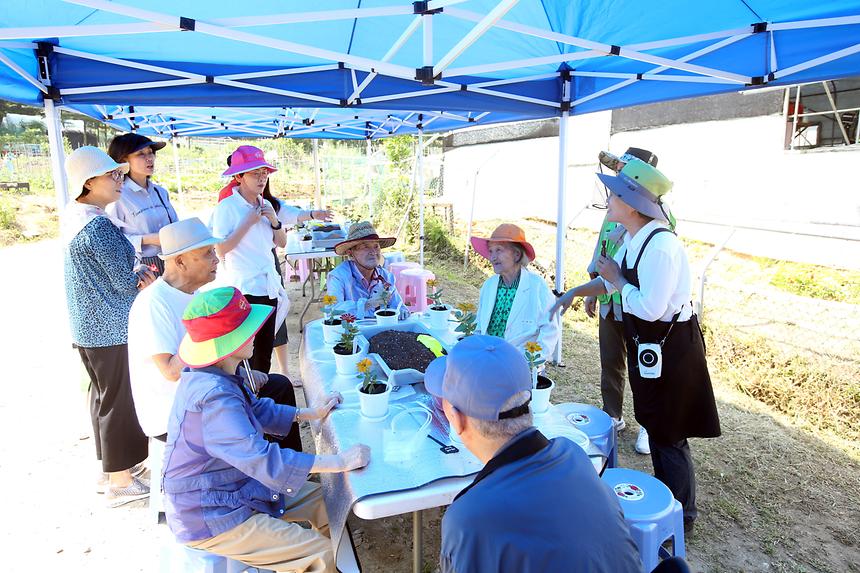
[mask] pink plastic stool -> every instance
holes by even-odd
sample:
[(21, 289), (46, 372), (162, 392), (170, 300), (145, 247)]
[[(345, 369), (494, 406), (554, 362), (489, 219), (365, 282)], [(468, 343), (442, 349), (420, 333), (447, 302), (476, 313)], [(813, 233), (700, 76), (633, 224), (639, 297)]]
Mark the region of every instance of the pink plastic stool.
[(431, 279), (435, 279), (435, 275), (429, 270), (419, 268), (405, 269), (400, 275), (400, 281), (397, 285), (404, 301), (404, 305), (412, 312), (422, 312), (428, 307), (427, 290), (427, 281)]
[(301, 259), (296, 262), (296, 270), (298, 274), (301, 283), (304, 283), (308, 276), (310, 272), (310, 267), (308, 259)]
[(421, 267), (417, 262), (400, 261), (389, 263), (388, 270), (393, 274), (396, 288), (403, 298), (403, 291), (400, 285), (400, 277), (403, 271), (409, 269), (420, 269)]

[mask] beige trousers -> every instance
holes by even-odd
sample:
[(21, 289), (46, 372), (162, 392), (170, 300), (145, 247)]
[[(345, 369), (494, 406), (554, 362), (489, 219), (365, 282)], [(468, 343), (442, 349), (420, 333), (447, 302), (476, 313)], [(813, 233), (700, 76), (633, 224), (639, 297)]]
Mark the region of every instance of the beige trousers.
[[(328, 536), (328, 519), (319, 484), (307, 481), (293, 498), (287, 498), (286, 512), (281, 520), (259, 512), (231, 530), (205, 540), (190, 542), (188, 546), (240, 561), (251, 566), (279, 571), (294, 571), (298, 573), (314, 573), (335, 572), (332, 544)], [(306, 529), (294, 522), (308, 521), (314, 529)]]

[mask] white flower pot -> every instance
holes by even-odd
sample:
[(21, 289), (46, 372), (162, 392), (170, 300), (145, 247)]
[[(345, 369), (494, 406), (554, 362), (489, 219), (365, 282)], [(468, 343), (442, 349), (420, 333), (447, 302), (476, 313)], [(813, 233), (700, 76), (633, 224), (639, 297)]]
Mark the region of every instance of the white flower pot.
[(437, 330), (447, 330), (449, 327), (449, 321), (451, 310), (446, 304), (445, 306), (445, 310), (435, 310), (431, 307), (427, 308), (428, 319), (430, 328)]
[(330, 345), (335, 345), (340, 339), (342, 332), (342, 323), (338, 320), (337, 324), (333, 325), (328, 325), (323, 320), (323, 335), (325, 344)]
[(541, 375), (539, 378), (543, 378), (550, 381), (550, 386), (542, 389), (534, 388), (532, 390), (532, 400), (530, 405), (533, 414), (542, 414), (548, 411), (550, 404), (550, 399), (551, 393), (555, 386), (555, 382)]
[(367, 394), (361, 391), (362, 383), (358, 383), (356, 388), (359, 398), (361, 414), (369, 418), (381, 418), (387, 415), (389, 407), (389, 400), (391, 392), (391, 386), (385, 383), (386, 389), (384, 392), (377, 394)]
[[(390, 325), (394, 325), (398, 324), (398, 314), (396, 311), (389, 309), (385, 309), (381, 310), (378, 310), (374, 313), (376, 318), (377, 325), (383, 326)], [(392, 314), (387, 316), (379, 314), (382, 312), (391, 312)]]
[(299, 240), (299, 247), (301, 252), (307, 252), (311, 251), (313, 247), (312, 248), (313, 241), (310, 239), (306, 240)]
[(356, 352), (352, 354), (344, 355), (334, 352), (336, 366), (336, 370), (339, 375), (349, 376), (358, 374), (357, 364), (363, 359), (367, 357), (367, 353), (359, 346)]

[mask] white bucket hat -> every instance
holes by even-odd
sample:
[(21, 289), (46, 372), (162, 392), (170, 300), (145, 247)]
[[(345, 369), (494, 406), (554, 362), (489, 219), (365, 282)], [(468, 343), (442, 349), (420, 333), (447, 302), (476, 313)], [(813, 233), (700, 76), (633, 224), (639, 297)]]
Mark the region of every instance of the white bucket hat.
[(123, 174), (127, 174), (129, 170), (129, 163), (117, 163), (105, 152), (98, 148), (90, 146), (83, 146), (73, 151), (67, 158), (65, 164), (68, 179), (70, 195), (76, 200), (82, 193), (84, 183), (91, 178), (119, 169)]
[(162, 252), (159, 256), (163, 260), (199, 248), (220, 243), (224, 240), (213, 237), (206, 226), (199, 218), (189, 218), (162, 227), (159, 232), (159, 236)]

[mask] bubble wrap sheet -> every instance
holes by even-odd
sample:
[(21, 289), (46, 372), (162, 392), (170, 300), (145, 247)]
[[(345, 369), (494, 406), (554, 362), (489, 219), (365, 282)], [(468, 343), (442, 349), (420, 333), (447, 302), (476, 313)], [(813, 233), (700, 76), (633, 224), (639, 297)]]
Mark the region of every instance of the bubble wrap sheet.
[[(325, 420), (312, 424), (317, 453), (338, 453), (358, 442), (371, 447), (371, 463), (364, 469), (338, 474), (321, 474), (321, 483), (330, 523), (331, 536), (336, 556), (342, 542), (349, 543), (344, 534), (347, 519), (355, 503), (369, 497), (388, 493), (409, 491), (414, 494), (412, 507), (403, 512), (412, 511), (416, 502), (421, 503), (422, 487), (445, 478), (470, 476), (480, 471), (482, 464), (459, 443), (460, 453), (444, 454), (437, 443), (426, 437), (416, 440), (412, 455), (402, 461), (391, 460), (386, 454), (386, 448), (392, 448), (386, 432), (390, 427), (392, 417), (407, 407), (422, 404), (433, 410), (432, 399), (424, 390), (423, 385), (405, 386), (392, 394), (388, 417), (379, 421), (370, 420), (361, 415), (355, 386), (361, 381), (356, 376), (341, 376), (337, 374), (332, 350), (324, 344), (320, 320), (306, 324), (300, 359), (305, 396), (311, 406), (318, 404), (326, 392), (337, 391), (344, 393), (344, 403), (332, 412)], [(443, 415), (435, 413), (430, 428), (430, 435), (447, 444), (453, 443), (448, 437), (448, 425)]]

